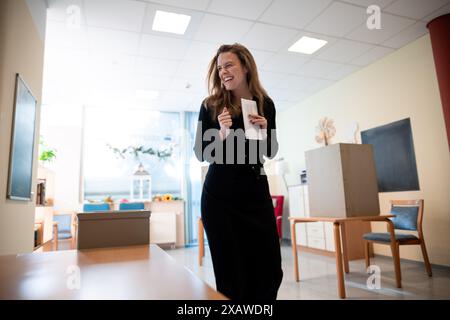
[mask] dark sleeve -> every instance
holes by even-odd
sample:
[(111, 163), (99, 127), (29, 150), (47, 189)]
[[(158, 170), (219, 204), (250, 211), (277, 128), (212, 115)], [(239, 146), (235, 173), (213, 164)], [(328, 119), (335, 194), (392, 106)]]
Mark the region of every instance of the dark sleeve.
[(263, 154), (270, 159), (274, 158), (276, 156), (279, 147), (277, 138), (276, 129), (276, 111), (275, 106), (271, 98), (266, 98), (265, 103), (266, 106), (265, 111), (266, 112), (265, 116), (268, 123), (267, 132), (267, 154)]
[(199, 114), (194, 147), (194, 152), (198, 160), (202, 162), (209, 160), (204, 158), (204, 151), (206, 147), (214, 141), (214, 138), (210, 141), (204, 139), (204, 135), (207, 130), (213, 128), (213, 126), (210, 111), (209, 109), (205, 107), (204, 103), (202, 103)]

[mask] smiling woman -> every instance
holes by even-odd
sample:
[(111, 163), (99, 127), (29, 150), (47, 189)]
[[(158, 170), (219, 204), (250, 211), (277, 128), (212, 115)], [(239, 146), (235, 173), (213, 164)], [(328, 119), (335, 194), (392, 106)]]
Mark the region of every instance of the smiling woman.
[[(199, 161), (205, 160), (211, 163), (203, 185), (201, 204), (202, 221), (207, 235), (213, 264), (217, 290), (231, 299), (242, 300), (275, 300), (282, 278), (280, 246), (276, 226), (273, 203), (269, 191), (268, 181), (263, 169), (264, 156), (271, 158), (275, 156), (278, 148), (275, 129), (275, 106), (259, 82), (256, 65), (252, 55), (244, 46), (237, 44), (221, 46), (211, 61), (208, 75), (210, 95), (204, 101), (200, 110), (195, 149)], [(248, 114), (249, 122), (265, 131), (265, 137), (260, 140), (251, 139), (242, 134), (233, 134), (240, 132), (245, 128), (242, 107), (249, 103), (256, 104), (255, 110), (258, 114)], [(211, 146), (217, 146), (212, 157), (208, 155)]]

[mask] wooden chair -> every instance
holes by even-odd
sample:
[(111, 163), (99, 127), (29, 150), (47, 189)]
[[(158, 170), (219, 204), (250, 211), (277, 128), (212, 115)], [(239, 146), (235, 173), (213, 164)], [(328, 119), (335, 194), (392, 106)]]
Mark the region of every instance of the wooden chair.
[(128, 210), (145, 210), (145, 203), (143, 202), (129, 202), (125, 203), (120, 203), (119, 206), (119, 211)]
[[(391, 214), (396, 216), (388, 221), (388, 227), (389, 233), (370, 233), (364, 234), (366, 269), (370, 264), (370, 243), (374, 243), (391, 245), (392, 254), (394, 259), (394, 264), (396, 275), (397, 287), (401, 288), (401, 276), (399, 250), (401, 245), (420, 245), (424, 260), (425, 267), (427, 272), (430, 277), (432, 276), (432, 271), (425, 245), (425, 241), (423, 236), (422, 225), (424, 206), (424, 199), (418, 200), (391, 200)], [(417, 231), (418, 235), (410, 234), (405, 234), (395, 233), (394, 229), (401, 230)]]
[(53, 219), (53, 232), (54, 236), (53, 237), (55, 246), (53, 250), (58, 250), (58, 240), (64, 240), (71, 239), (71, 249), (75, 249), (76, 247), (77, 222), (75, 212), (70, 213), (64, 213), (54, 214)]

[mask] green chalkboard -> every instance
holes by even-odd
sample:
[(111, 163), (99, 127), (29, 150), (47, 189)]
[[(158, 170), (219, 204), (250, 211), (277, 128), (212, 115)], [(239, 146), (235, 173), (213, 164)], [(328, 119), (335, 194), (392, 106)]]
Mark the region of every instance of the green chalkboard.
[(29, 201), (32, 197), (32, 188), (33, 166), (36, 119), (36, 110), (37, 102), (29, 88), (19, 74), (16, 74), (14, 108), (12, 128), (11, 141), (7, 198), (15, 200), (22, 200)]
[(411, 125), (410, 119), (406, 118), (395, 122), (361, 132), (362, 144), (373, 144), (374, 155), (378, 181), (378, 186), (379, 192), (391, 192), (420, 190)]

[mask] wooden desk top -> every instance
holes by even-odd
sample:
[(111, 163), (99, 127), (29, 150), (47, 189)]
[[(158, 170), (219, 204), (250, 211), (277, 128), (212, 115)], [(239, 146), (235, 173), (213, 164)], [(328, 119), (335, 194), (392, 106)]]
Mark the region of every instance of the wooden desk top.
[(81, 221), (86, 220), (101, 220), (122, 219), (136, 219), (134, 218), (140, 219), (144, 218), (145, 219), (149, 219), (152, 213), (148, 210), (110, 210), (112, 211), (107, 211), (85, 212), (80, 212), (76, 214), (77, 218)]
[(356, 221), (384, 221), (388, 219), (386, 218), (396, 217), (393, 215), (380, 215), (376, 216), (372, 216), (350, 217), (346, 218), (324, 217), (289, 217), (289, 221), (290, 220), (294, 222), (345, 222)]
[[(122, 247), (81, 250), (73, 250), (38, 253), (30, 253), (19, 255), (0, 256), (0, 299), (119, 299), (190, 300), (215, 300), (226, 299), (223, 295), (217, 292), (176, 261), (156, 245)], [(75, 274), (80, 274), (79, 289), (72, 289), (77, 283)]]

